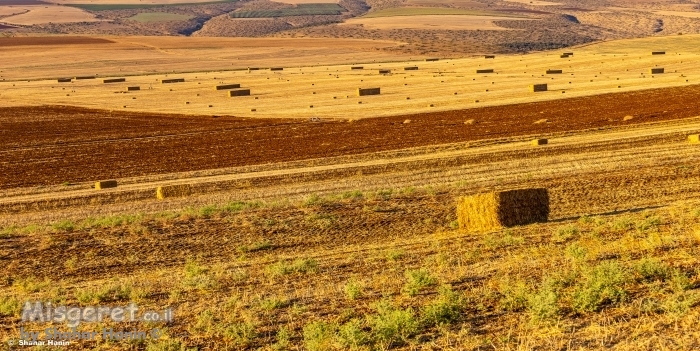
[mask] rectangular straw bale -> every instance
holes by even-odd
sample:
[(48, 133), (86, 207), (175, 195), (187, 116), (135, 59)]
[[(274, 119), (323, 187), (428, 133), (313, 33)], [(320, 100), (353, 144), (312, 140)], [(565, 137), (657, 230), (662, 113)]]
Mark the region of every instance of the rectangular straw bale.
[(547, 84), (535, 84), (529, 86), (531, 92), (543, 92), (548, 90), (548, 88)]
[(112, 83), (125, 82), (126, 80), (126, 78), (113, 78), (109, 79), (105, 79), (104, 78), (103, 83)]
[(226, 84), (224, 85), (217, 85), (215, 86), (215, 90), (224, 90), (240, 88), (240, 84)]
[(425, 60), (426, 62), (439, 61), (439, 58), (426, 58)]
[(697, 144), (700, 143), (700, 134), (697, 134), (693, 135), (689, 135), (688, 138), (689, 143), (693, 144)]
[(72, 78), (59, 78), (58, 77), (57, 82), (61, 83), (70, 82), (72, 81)]
[(230, 90), (229, 93), (229, 97), (243, 96), (247, 96), (251, 95), (250, 90), (251, 89), (238, 89), (236, 90)]
[(484, 58), (487, 59), (495, 59), (495, 55), (485, 55)]
[(357, 94), (358, 96), (375, 95), (379, 95), (380, 93), (380, 88), (358, 88), (357, 90)]
[(94, 186), (96, 190), (99, 190), (109, 188), (113, 188), (117, 187), (117, 181), (115, 180), (104, 180), (100, 181), (97, 181)]
[(560, 58), (569, 58), (570, 56), (566, 54), (562, 54), (561, 56), (560, 54)]
[(178, 185), (169, 185), (161, 186), (157, 187), (156, 192), (156, 198), (160, 200), (167, 198), (176, 197), (183, 197), (188, 196), (192, 194), (192, 186), (188, 184), (182, 184)]
[(127, 89), (127, 91), (138, 91), (140, 90), (140, 86), (128, 86)]
[(564, 52), (563, 55), (572, 56), (575, 54), (572, 52)]
[(249, 73), (251, 71), (256, 71), (261, 69), (258, 67), (249, 67), (248, 69)]
[(548, 144), (548, 139), (535, 139), (531, 141), (531, 145), (537, 146), (541, 145), (545, 145)]
[(391, 71), (386, 69), (380, 69), (379, 72), (379, 74), (387, 74), (391, 73)]
[(175, 78), (171, 79), (164, 79), (160, 82), (163, 84), (174, 83), (185, 82), (185, 79), (183, 78)]
[(95, 79), (97, 77), (93, 76), (78, 76), (74, 77), (74, 79), (79, 80), (91, 79)]
[(663, 74), (664, 72), (664, 68), (651, 68), (650, 70), (650, 74)]
[(353, 66), (352, 65), (351, 70), (363, 70), (363, 66)]
[(404, 67), (404, 70), (408, 71), (411, 70), (418, 70), (418, 67), (416, 66), (407, 66), (409, 67)]
[(272, 71), (282, 71), (283, 69), (283, 67), (273, 67), (269, 69)]
[(563, 70), (550, 69), (545, 71), (546, 74), (562, 74), (563, 72)]
[(650, 54), (655, 55), (664, 55), (667, 53), (664, 51), (654, 51)]
[(478, 194), (459, 198), (457, 204), (457, 216), (459, 228), (467, 231), (480, 232), (492, 231), (514, 226), (545, 222), (548, 220), (550, 210), (549, 205), (549, 197), (547, 189), (540, 188), (522, 189)]
[(494, 73), (494, 69), (477, 69), (476, 72), (477, 74), (490, 73)]

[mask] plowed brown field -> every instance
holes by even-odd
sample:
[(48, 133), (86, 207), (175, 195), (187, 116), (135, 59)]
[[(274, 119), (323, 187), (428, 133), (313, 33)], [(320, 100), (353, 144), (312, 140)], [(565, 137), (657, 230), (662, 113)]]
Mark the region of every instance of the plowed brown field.
[[(686, 118), (700, 115), (700, 86), (691, 86), (514, 105), (361, 120), (350, 123), (343, 121), (312, 122), (287, 119), (267, 119), (261, 120), (230, 117), (217, 118), (102, 111), (55, 106), (51, 107), (0, 108), (0, 188), (10, 188), (123, 177), (239, 166), (363, 153), (445, 143), (541, 134)], [(634, 116), (631, 120), (624, 121), (624, 116)], [(463, 123), (473, 118), (474, 124)], [(545, 118), (548, 122), (534, 123)]]

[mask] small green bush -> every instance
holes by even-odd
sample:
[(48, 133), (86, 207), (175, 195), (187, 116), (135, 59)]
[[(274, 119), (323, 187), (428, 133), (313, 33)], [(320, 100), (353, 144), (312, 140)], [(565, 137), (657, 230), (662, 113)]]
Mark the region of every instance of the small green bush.
[(367, 344), (370, 340), (366, 332), (363, 330), (361, 321), (357, 319), (353, 319), (340, 326), (338, 330), (337, 337), (338, 344), (345, 349), (355, 350)]
[(576, 311), (581, 312), (589, 312), (599, 310), (602, 305), (609, 303), (617, 303), (623, 301), (626, 297), (625, 285), (628, 283), (629, 279), (627, 272), (616, 262), (608, 261), (599, 264), (583, 274), (583, 282), (578, 285), (574, 291), (573, 298), (573, 306)]
[(385, 300), (380, 302), (376, 306), (377, 314), (367, 318), (372, 331), (373, 338), (379, 345), (381, 349), (387, 349), (393, 345), (405, 344), (412, 335), (418, 332), (419, 324), (412, 309), (403, 309), (397, 308)]
[(330, 350), (333, 348), (337, 327), (335, 324), (321, 321), (315, 321), (317, 322), (312, 322), (304, 326), (303, 331), (304, 346), (310, 351), (325, 351)]
[(405, 272), (406, 282), (403, 288), (404, 292), (411, 296), (415, 296), (417, 294), (422, 290), (427, 287), (437, 284), (437, 279), (433, 277), (427, 269), (422, 268), (417, 270), (408, 270)]
[(670, 275), (671, 271), (670, 267), (664, 263), (660, 262), (658, 259), (646, 258), (640, 261), (635, 267), (636, 272), (645, 280), (650, 281), (658, 280), (663, 281), (667, 279)]
[(362, 284), (357, 281), (353, 279), (350, 279), (346, 284), (344, 288), (345, 293), (348, 300), (355, 300), (362, 296)]
[(437, 298), (425, 305), (422, 310), (421, 315), (425, 324), (429, 326), (440, 326), (450, 324), (458, 321), (465, 308), (465, 299), (459, 294), (455, 292), (448, 286), (444, 286), (439, 288)]

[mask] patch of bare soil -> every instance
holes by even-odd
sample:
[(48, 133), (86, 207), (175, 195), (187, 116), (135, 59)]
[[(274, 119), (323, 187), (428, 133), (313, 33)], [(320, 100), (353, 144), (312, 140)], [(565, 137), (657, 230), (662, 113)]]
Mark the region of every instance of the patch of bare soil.
[(25, 46), (37, 46), (60, 45), (83, 45), (106, 44), (114, 43), (113, 41), (101, 38), (94, 38), (79, 36), (59, 36), (55, 37), (47, 36), (42, 36), (40, 37), (6, 37), (0, 38), (0, 47)]

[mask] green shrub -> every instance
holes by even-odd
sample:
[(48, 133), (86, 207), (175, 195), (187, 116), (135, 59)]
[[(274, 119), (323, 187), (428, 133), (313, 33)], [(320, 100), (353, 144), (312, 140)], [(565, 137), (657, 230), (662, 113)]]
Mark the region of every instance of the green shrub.
[(402, 249), (391, 249), (387, 251), (385, 256), (388, 261), (396, 261), (402, 259), (405, 255), (405, 251)]
[(297, 259), (292, 262), (284, 261), (280, 261), (267, 267), (267, 273), (272, 277), (282, 276), (291, 274), (296, 273), (312, 273), (317, 270), (318, 264), (314, 259)]
[(387, 349), (393, 345), (405, 343), (411, 336), (418, 332), (418, 322), (415, 317), (413, 310), (409, 308), (405, 309), (396, 308), (387, 301), (381, 301), (376, 306), (377, 314), (367, 318), (372, 331), (373, 339), (379, 344), (381, 349)]
[(637, 231), (642, 232), (642, 233), (648, 231), (648, 230), (657, 228), (658, 226), (662, 224), (662, 222), (660, 218), (656, 216), (651, 216), (639, 221), (635, 224)]
[(532, 321), (536, 322), (540, 322), (554, 319), (559, 316), (559, 305), (558, 307), (559, 296), (556, 288), (554, 282), (547, 281), (536, 291), (528, 296), (527, 305), (527, 310)]
[(348, 300), (355, 300), (360, 297), (361, 297), (362, 293), (362, 284), (357, 281), (353, 279), (350, 279), (346, 284), (344, 288), (345, 293)]
[(368, 335), (366, 333), (362, 328), (362, 322), (357, 319), (353, 319), (340, 326), (338, 330), (337, 337), (338, 344), (342, 347), (346, 349), (354, 350), (366, 345), (369, 341)]
[(251, 345), (257, 336), (256, 328), (254, 324), (250, 321), (246, 321), (244, 322), (236, 323), (225, 326), (222, 333), (223, 337), (227, 340), (233, 343), (234, 346), (243, 347), (247, 347)]
[(289, 347), (290, 332), (288, 328), (286, 327), (281, 327), (278, 331), (276, 335), (276, 343), (272, 345), (273, 350), (279, 351), (283, 350), (287, 350)]
[(20, 312), (20, 304), (18, 300), (13, 297), (6, 296), (2, 296), (0, 299), (0, 316), (5, 316), (9, 317), (18, 316)]
[(574, 237), (579, 234), (579, 230), (576, 226), (572, 225), (561, 227), (557, 229), (552, 237), (552, 241), (559, 243), (562, 243), (568, 241)]
[(312, 322), (304, 326), (303, 333), (304, 344), (307, 350), (312, 351), (326, 351), (332, 349), (335, 337), (337, 326), (334, 324), (321, 321), (315, 321), (317, 322)]
[(663, 281), (667, 279), (670, 275), (671, 271), (670, 267), (666, 264), (661, 262), (658, 259), (646, 258), (640, 261), (635, 267), (636, 272), (645, 280), (650, 281), (658, 280)]
[(531, 290), (524, 281), (519, 281), (513, 282), (509, 279), (505, 279), (499, 283), (499, 291), (503, 296), (499, 303), (502, 308), (507, 311), (518, 311), (524, 309), (526, 306), (527, 300)]
[(581, 262), (585, 260), (589, 251), (586, 248), (581, 246), (577, 243), (571, 243), (573, 244), (568, 245), (566, 249), (566, 256), (570, 259), (575, 262)]
[(438, 326), (450, 324), (456, 322), (460, 317), (465, 307), (465, 299), (459, 294), (455, 292), (448, 286), (443, 286), (438, 291), (438, 297), (423, 307), (421, 315), (425, 324), (429, 326)]
[(417, 270), (407, 270), (405, 273), (405, 277), (407, 281), (403, 287), (403, 291), (409, 295), (414, 296), (422, 290), (427, 287), (437, 284), (437, 279), (433, 277), (427, 269), (422, 268)]
[(573, 306), (576, 311), (581, 312), (598, 311), (603, 304), (611, 303), (617, 303), (623, 301), (626, 297), (625, 285), (629, 280), (628, 275), (622, 267), (616, 262), (607, 261), (599, 264), (584, 274), (583, 278), (583, 282), (578, 285), (574, 291), (573, 298)]

